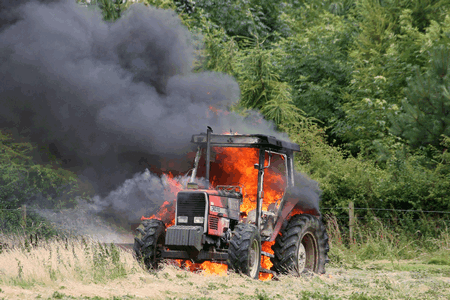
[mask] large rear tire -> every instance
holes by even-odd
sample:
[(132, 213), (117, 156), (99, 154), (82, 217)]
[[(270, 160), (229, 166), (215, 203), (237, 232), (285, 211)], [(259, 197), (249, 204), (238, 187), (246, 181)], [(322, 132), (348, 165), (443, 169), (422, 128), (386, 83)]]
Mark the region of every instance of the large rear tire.
[(299, 214), (292, 217), (286, 227), (276, 239), (275, 244), (271, 247), (274, 251), (274, 257), (270, 259), (273, 264), (272, 270), (278, 273), (287, 274), (299, 275), (310, 272), (321, 274), (325, 273), (325, 265), (328, 261), (327, 253), (329, 252), (328, 238), (325, 227), (317, 217), (305, 214)]
[(159, 220), (153, 219), (143, 221), (139, 226), (138, 226), (133, 249), (135, 254), (136, 259), (143, 264), (145, 268), (150, 269), (157, 269), (158, 265), (161, 260), (161, 253), (160, 249), (163, 247), (165, 240), (165, 226), (163, 222)]
[(234, 270), (235, 272), (244, 274), (254, 279), (259, 279), (259, 274), (261, 259), (261, 237), (255, 225), (242, 223), (236, 226), (229, 246), (227, 263), (230, 270)]

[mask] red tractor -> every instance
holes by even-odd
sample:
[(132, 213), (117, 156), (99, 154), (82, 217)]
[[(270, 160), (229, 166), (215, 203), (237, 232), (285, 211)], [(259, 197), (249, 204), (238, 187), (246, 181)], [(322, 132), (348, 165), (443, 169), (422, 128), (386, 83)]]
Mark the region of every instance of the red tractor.
[[(299, 275), (305, 272), (325, 273), (325, 265), (328, 261), (328, 237), (318, 209), (305, 208), (298, 191), (299, 187), (294, 183), (295, 175), (293, 160), (295, 152), (301, 151), (299, 145), (277, 139), (271, 136), (257, 134), (247, 135), (214, 134), (208, 126), (207, 133), (192, 136), (192, 142), (198, 146), (191, 177), (186, 189), (177, 193), (175, 216), (175, 225), (168, 227), (160, 220), (152, 219), (143, 221), (136, 230), (134, 250), (137, 259), (150, 269), (156, 269), (162, 259), (174, 259), (189, 260), (196, 263), (207, 261), (227, 263), (228, 269), (247, 275), (252, 278), (258, 278), (260, 272), (276, 274), (294, 274)], [(252, 164), (252, 169), (257, 178), (256, 194), (252, 212), (242, 210), (246, 187), (238, 182), (230, 185), (220, 185), (210, 188), (210, 175), (212, 152), (225, 147), (253, 148), (256, 160)], [(284, 186), (280, 198), (263, 207), (264, 200), (265, 174), (275, 163), (283, 176)], [(199, 187), (197, 175), (201, 173), (199, 166), (201, 161), (205, 166), (206, 187)], [(261, 266), (261, 255), (269, 257), (273, 265), (270, 270)], [(265, 242), (272, 242), (273, 254), (262, 250), (261, 244)], [(200, 159), (206, 151), (206, 158)]]

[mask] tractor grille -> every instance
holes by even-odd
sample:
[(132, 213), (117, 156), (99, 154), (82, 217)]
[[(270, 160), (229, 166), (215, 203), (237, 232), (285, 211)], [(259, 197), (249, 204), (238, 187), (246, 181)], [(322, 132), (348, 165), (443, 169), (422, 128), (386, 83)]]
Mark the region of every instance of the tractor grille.
[(209, 229), (216, 230), (218, 230), (218, 226), (219, 218), (216, 216), (210, 215), (209, 218)]
[(178, 225), (198, 226), (202, 226), (205, 224), (194, 223), (194, 217), (205, 217), (206, 201), (206, 195), (203, 193), (196, 193), (188, 192), (190, 193), (185, 193), (179, 192), (177, 199), (177, 216), (188, 216), (188, 223), (178, 223)]

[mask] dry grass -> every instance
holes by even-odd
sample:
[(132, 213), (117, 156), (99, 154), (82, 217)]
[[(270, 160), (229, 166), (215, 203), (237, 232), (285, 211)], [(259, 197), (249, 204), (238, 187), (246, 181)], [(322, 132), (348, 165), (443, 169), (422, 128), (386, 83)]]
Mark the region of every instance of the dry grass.
[(132, 272), (139, 269), (132, 256), (121, 254), (119, 249), (112, 245), (107, 245), (98, 243), (92, 240), (78, 239), (45, 242), (36, 247), (23, 243), (16, 245), (13, 249), (5, 251), (0, 256), (0, 283), (8, 285), (15, 285), (25, 287), (30, 287), (35, 285), (54, 286), (58, 281), (73, 280), (84, 283), (99, 282), (124, 276)]
[(151, 273), (145, 272), (137, 263), (130, 252), (108, 245), (99, 244), (93, 241), (74, 240), (65, 241), (53, 241), (36, 248), (17, 248), (0, 253), (0, 299), (34, 299), (38, 298), (51, 299), (180, 299), (446, 299), (450, 298), (450, 265), (428, 264), (422, 260), (394, 261), (372, 261), (354, 265), (336, 264), (328, 266), (327, 274), (306, 276), (300, 278), (281, 276), (278, 281), (257, 281), (231, 273), (227, 276), (207, 276), (186, 271), (167, 264), (161, 271)]

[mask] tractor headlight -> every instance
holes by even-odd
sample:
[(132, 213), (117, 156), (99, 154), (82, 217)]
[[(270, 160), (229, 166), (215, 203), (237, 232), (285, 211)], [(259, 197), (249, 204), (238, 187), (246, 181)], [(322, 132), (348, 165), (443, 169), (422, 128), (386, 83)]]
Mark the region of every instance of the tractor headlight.
[(187, 223), (188, 221), (188, 216), (178, 216), (178, 223)]
[(198, 224), (202, 224), (204, 221), (204, 217), (194, 217), (194, 223)]

